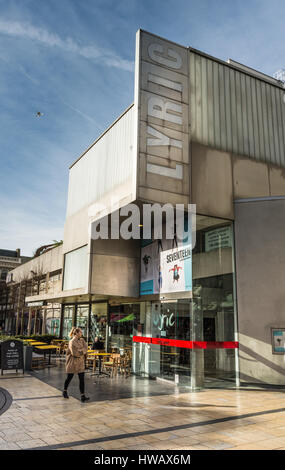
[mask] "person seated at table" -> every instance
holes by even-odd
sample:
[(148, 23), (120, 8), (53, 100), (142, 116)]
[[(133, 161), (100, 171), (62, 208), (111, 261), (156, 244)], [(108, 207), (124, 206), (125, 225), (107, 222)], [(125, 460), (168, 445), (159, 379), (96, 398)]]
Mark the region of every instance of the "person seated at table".
[(98, 337), (96, 336), (93, 343), (92, 348), (92, 350), (104, 350), (104, 344), (101, 337)]

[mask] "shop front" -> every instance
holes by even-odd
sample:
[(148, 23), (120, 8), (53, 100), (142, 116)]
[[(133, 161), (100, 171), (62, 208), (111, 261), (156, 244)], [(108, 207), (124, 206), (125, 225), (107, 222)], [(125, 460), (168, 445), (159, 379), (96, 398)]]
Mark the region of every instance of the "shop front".
[(110, 297), (105, 300), (62, 304), (62, 308), (46, 309), (46, 330), (69, 340), (69, 332), (73, 326), (80, 327), (86, 340), (90, 345), (97, 336), (105, 343), (105, 349), (121, 352), (127, 351), (132, 353), (132, 370), (134, 374), (144, 377), (156, 378), (196, 388), (225, 382), (238, 383), (238, 343), (235, 280), (233, 223), (228, 220), (196, 215), (195, 246), (172, 240), (151, 240), (142, 244), (140, 251), (140, 296), (135, 300), (129, 301), (122, 298)]
[[(132, 349), (132, 369), (134, 374), (145, 377), (156, 378), (182, 384), (194, 388), (229, 383), (238, 385), (238, 348), (234, 258), (233, 224), (227, 220), (201, 216), (196, 217), (196, 243), (191, 256), (191, 265), (187, 262), (177, 262), (179, 280), (192, 289), (169, 294), (165, 293), (169, 286), (163, 266), (164, 253), (159, 251), (158, 244), (146, 244), (141, 251), (141, 295), (137, 302), (117, 302), (111, 299), (108, 304), (107, 325), (107, 342), (109, 348), (121, 350)], [(172, 284), (179, 282), (171, 264), (166, 268), (172, 277)], [(191, 283), (187, 282), (187, 274), (183, 270), (192, 273)], [(163, 296), (158, 292), (159, 286), (164, 288)], [(172, 253), (178, 252), (179, 246), (172, 249)]]
[[(136, 374), (168, 380), (195, 388), (210, 385), (222, 385), (226, 382), (238, 384), (238, 342), (235, 285), (234, 252), (233, 227), (232, 222), (226, 220), (202, 216), (197, 216), (196, 244), (192, 253), (192, 277), (191, 296), (185, 291), (187, 298), (183, 298), (183, 293), (171, 294), (171, 299), (147, 301), (140, 304), (139, 315), (134, 316), (137, 320), (133, 333), (133, 370)], [(180, 275), (183, 275), (183, 263), (181, 267)], [(148, 276), (151, 268), (148, 262)]]
[(100, 337), (108, 351), (128, 351), (132, 353), (132, 370), (134, 374), (145, 377), (156, 378), (197, 388), (226, 381), (238, 382), (238, 348), (234, 255), (233, 223), (229, 220), (197, 215), (196, 220), (195, 242), (192, 247), (193, 231), (190, 241), (160, 240), (143, 240), (140, 251), (140, 295), (135, 302), (113, 297), (105, 300), (84, 302), (67, 303), (58, 308), (46, 308), (46, 331), (68, 339), (70, 330), (74, 326), (80, 327), (86, 340), (91, 344), (96, 337)]
[(96, 337), (100, 337), (105, 344), (107, 336), (107, 325), (108, 305), (106, 301), (100, 302), (79, 303), (65, 304), (62, 306), (61, 325), (60, 329), (61, 337), (67, 340), (69, 339), (69, 334), (73, 326), (81, 328), (83, 335), (87, 342), (93, 342)]

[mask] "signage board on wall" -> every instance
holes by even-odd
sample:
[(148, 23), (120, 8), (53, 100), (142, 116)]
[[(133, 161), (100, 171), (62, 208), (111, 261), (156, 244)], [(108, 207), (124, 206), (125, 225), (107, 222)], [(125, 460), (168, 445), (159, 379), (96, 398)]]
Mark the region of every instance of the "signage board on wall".
[(208, 231), (205, 235), (205, 251), (207, 252), (221, 248), (232, 247), (232, 235), (231, 226), (225, 226), (227, 227), (223, 227)]
[(32, 302), (27, 302), (26, 306), (27, 305), (29, 307), (35, 307), (44, 306), (45, 304), (45, 302), (43, 301), (36, 301)]
[(275, 354), (285, 354), (285, 328), (273, 328), (272, 331), (272, 353)]
[(168, 41), (140, 30), (137, 34), (136, 53), (135, 98), (135, 121), (137, 125), (135, 139), (135, 155), (138, 171), (138, 178), (137, 185), (138, 199), (159, 203), (188, 204), (189, 200), (189, 104), (188, 53), (187, 49)]

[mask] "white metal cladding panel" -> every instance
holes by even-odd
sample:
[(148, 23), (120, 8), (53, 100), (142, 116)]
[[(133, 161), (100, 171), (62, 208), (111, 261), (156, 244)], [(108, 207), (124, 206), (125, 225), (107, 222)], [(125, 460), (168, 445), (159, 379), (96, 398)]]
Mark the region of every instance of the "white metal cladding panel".
[[(98, 200), (107, 193), (114, 188), (132, 181), (134, 168), (133, 167), (133, 137), (134, 133), (133, 112), (134, 107), (132, 107), (75, 163), (70, 169), (67, 214), (69, 216), (75, 213), (82, 208)], [(132, 188), (130, 183), (129, 188), (131, 194)]]
[(190, 51), (190, 88), (191, 140), (223, 150), (251, 157), (255, 159), (269, 162), (285, 167), (285, 115), (284, 90), (225, 65)]
[(88, 254), (87, 245), (80, 248), (71, 252), (65, 254), (64, 277), (64, 283), (63, 290), (70, 290), (78, 288), (86, 287), (87, 281)]

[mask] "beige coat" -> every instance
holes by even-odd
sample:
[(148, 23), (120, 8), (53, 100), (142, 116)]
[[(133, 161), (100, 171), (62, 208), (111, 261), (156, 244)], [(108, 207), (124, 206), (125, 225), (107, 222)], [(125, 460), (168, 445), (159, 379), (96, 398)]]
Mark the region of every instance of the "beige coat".
[(85, 368), (85, 360), (84, 356), (87, 352), (88, 346), (83, 338), (78, 339), (76, 336), (70, 340), (66, 355), (66, 372), (75, 374), (84, 372)]

